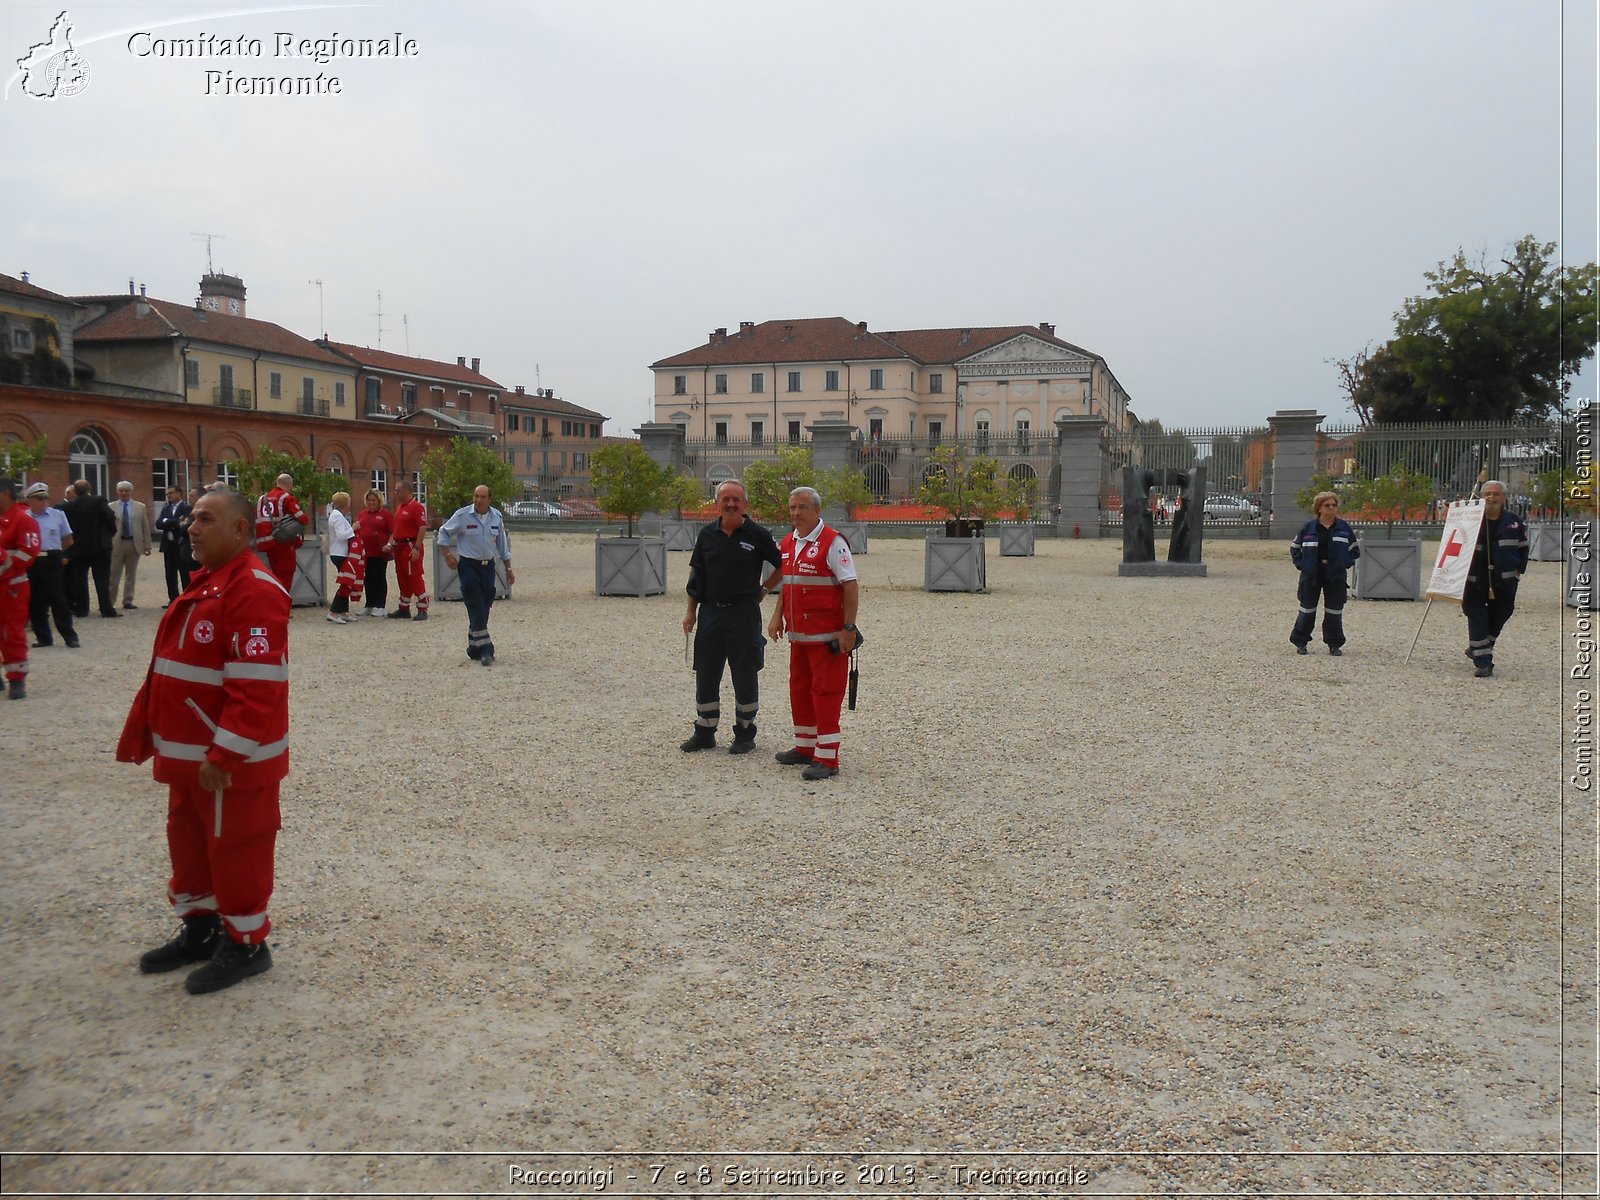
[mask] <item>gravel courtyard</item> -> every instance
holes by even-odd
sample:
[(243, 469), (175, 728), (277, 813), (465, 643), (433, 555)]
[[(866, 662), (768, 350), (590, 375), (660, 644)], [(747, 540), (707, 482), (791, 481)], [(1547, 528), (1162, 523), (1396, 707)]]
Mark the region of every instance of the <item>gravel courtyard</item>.
[[(299, 609), (291, 626), (291, 776), (284, 782), (271, 972), (216, 996), (186, 996), (180, 974), (140, 977), (136, 956), (171, 933), (165, 901), (164, 790), (112, 752), (159, 619), (159, 570), (145, 563), (136, 613), (82, 623), (83, 650), (35, 649), (28, 701), (0, 708), (4, 798), (0, 1127), (5, 1192), (507, 1192), (508, 1164), (681, 1154), (685, 1163), (882, 1161), (915, 1174), (877, 1192), (978, 1194), (971, 1170), (1072, 1164), (1087, 1181), (1055, 1192), (1593, 1192), (1593, 1163), (1559, 1153), (1595, 1148), (1593, 802), (1562, 793), (1561, 565), (1533, 563), (1490, 681), (1472, 679), (1459, 610), (1436, 603), (1406, 666), (1422, 604), (1350, 602), (1345, 656), (1293, 654), (1294, 574), (1282, 541), (1209, 541), (1207, 580), (1117, 579), (1120, 543), (1040, 541), (1036, 558), (989, 558), (990, 595), (925, 595), (920, 541), (875, 538), (862, 560), (860, 708), (845, 715), (841, 776), (811, 785), (771, 760), (787, 744), (787, 651), (769, 646), (757, 754), (680, 754), (694, 708), (680, 625), (687, 555), (671, 555), (666, 597), (595, 598), (592, 540), (576, 534), (517, 535), (518, 591), (492, 613), (499, 663), (487, 671), (466, 660), (463, 607), (439, 602), (428, 624), (367, 620), (341, 628)], [(651, 1191), (649, 1176), (609, 1191)]]

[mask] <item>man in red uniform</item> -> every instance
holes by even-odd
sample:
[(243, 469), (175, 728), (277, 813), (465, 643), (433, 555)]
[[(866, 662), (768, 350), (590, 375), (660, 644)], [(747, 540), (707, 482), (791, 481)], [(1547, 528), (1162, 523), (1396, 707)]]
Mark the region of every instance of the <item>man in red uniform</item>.
[(840, 746), (840, 716), (846, 689), (849, 656), (859, 640), (855, 624), (860, 590), (849, 544), (842, 534), (821, 522), (819, 493), (804, 486), (790, 493), (789, 512), (794, 528), (782, 541), (783, 571), (781, 602), (768, 624), (768, 635), (775, 640), (786, 631), (791, 646), (790, 691), (796, 746), (775, 756), (781, 764), (807, 763), (803, 779), (821, 780), (837, 775)]
[(259, 499), (255, 512), (255, 546), (285, 591), (292, 592), (297, 551), (303, 543), (303, 537), (298, 534), (289, 540), (278, 540), (273, 533), (284, 518), (293, 518), (302, 527), (309, 525), (309, 515), (304, 512), (290, 489), (294, 483), (290, 475), (282, 474), (277, 477), (276, 486)]
[(393, 619), (412, 619), (411, 607), (414, 602), (418, 608), (414, 620), (427, 620), (429, 603), (424, 576), (423, 549), (423, 534), (426, 517), (425, 507), (415, 499), (412, 487), (403, 482), (396, 484), (396, 501), (393, 514), (394, 526), (392, 546), (399, 597), (399, 609), (386, 615)]
[(270, 968), (268, 903), (273, 887), (275, 838), (280, 825), (279, 788), (288, 770), (288, 593), (251, 553), (253, 512), (247, 498), (232, 492), (208, 492), (195, 505), (189, 530), (192, 552), (201, 568), (160, 620), (150, 669), (131, 709), (116, 751), (118, 761), (142, 762), (154, 756), (153, 778), (169, 786), (167, 833), (172, 872), (167, 895), (183, 925), (174, 939), (140, 957), (140, 971), (153, 974), (203, 962), (185, 981), (192, 994), (220, 990)]
[(28, 571), (40, 552), (41, 541), (39, 528), (27, 505), (18, 500), (19, 484), (0, 475), (0, 666), (6, 679), (8, 699), (19, 700), (26, 698), (26, 676), (28, 672), (28, 643), (26, 631), (31, 593)]

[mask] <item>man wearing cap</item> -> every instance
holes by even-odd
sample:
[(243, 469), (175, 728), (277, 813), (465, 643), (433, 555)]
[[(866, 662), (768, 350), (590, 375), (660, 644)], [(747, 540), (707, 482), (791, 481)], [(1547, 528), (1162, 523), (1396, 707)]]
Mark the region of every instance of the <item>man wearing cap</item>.
[(148, 509), (144, 503), (133, 499), (133, 484), (121, 480), (116, 486), (117, 500), (113, 506), (113, 513), (116, 519), (116, 533), (111, 547), (109, 592), (114, 597), (121, 581), (122, 610), (135, 610), (134, 596), (139, 557), (151, 555), (153, 547), (152, 532)]
[(18, 500), (19, 484), (0, 475), (0, 668), (6, 679), (9, 700), (20, 700), (26, 697), (25, 681), (28, 671), (28, 645), (26, 633), (30, 589), (28, 570), (39, 552), (40, 538), (38, 525), (27, 506)]
[(77, 649), (80, 643), (74, 628), (72, 613), (67, 601), (64, 580), (64, 556), (74, 540), (65, 512), (49, 506), (49, 486), (37, 481), (25, 490), (24, 495), (29, 509), (40, 530), (40, 554), (29, 569), (30, 597), (29, 613), (36, 648), (54, 644), (49, 623), (52, 616), (65, 645)]
[(491, 490), (486, 484), (474, 488), (472, 504), (459, 509), (441, 526), (436, 535), (447, 565), (458, 573), (469, 622), (467, 656), (487, 667), (495, 663), (495, 648), (488, 629), (489, 614), (495, 599), (497, 560), (505, 562), (507, 586), (514, 584), (509, 543), (501, 512), (491, 504)]

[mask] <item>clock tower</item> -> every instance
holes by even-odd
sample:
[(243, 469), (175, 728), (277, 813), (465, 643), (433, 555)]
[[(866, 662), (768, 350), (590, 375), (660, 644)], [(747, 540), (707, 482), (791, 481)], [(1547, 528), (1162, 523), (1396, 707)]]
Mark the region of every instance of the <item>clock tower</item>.
[(203, 276), (200, 281), (200, 306), (209, 312), (219, 312), (241, 317), (245, 315), (245, 301), (246, 289), (241, 279), (235, 276), (212, 272)]

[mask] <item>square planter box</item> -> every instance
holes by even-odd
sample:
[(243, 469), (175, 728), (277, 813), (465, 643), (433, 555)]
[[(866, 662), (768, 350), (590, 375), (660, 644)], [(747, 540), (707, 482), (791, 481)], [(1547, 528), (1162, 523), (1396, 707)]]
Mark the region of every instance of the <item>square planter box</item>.
[(1568, 556), (1571, 527), (1558, 522), (1542, 522), (1529, 525), (1530, 561), (1564, 561)]
[(986, 586), (986, 541), (983, 537), (955, 538), (930, 535), (925, 539), (925, 592), (982, 592)]
[(661, 522), (661, 536), (668, 552), (691, 552), (693, 548), (702, 523), (672, 519), (666, 519)]
[(1000, 552), (1001, 556), (1031, 556), (1035, 554), (1036, 537), (1034, 527), (1030, 524), (1007, 525), (998, 526), (999, 531)]
[(296, 568), (290, 593), (292, 607), (323, 606), (327, 604), (326, 575), (327, 561), (323, 552), (323, 540), (321, 536), (308, 534), (296, 553)]
[(605, 538), (597, 534), (595, 543), (596, 553), (596, 595), (650, 596), (664, 593), (666, 589), (667, 551), (665, 540), (661, 538)]
[(1420, 539), (1394, 539), (1374, 538), (1357, 535), (1361, 556), (1355, 564), (1355, 598), (1363, 600), (1420, 600), (1422, 592), (1422, 544)]
[(853, 554), (858, 556), (868, 553), (868, 542), (869, 526), (867, 522), (841, 520), (837, 522), (826, 522), (847, 538)]
[[(460, 602), (463, 598), (458, 571), (449, 567), (435, 540), (432, 552), (432, 582), (430, 594), (434, 600)], [(510, 598), (511, 590), (506, 578), (504, 561), (496, 561), (496, 573), (495, 597), (497, 601)]]

